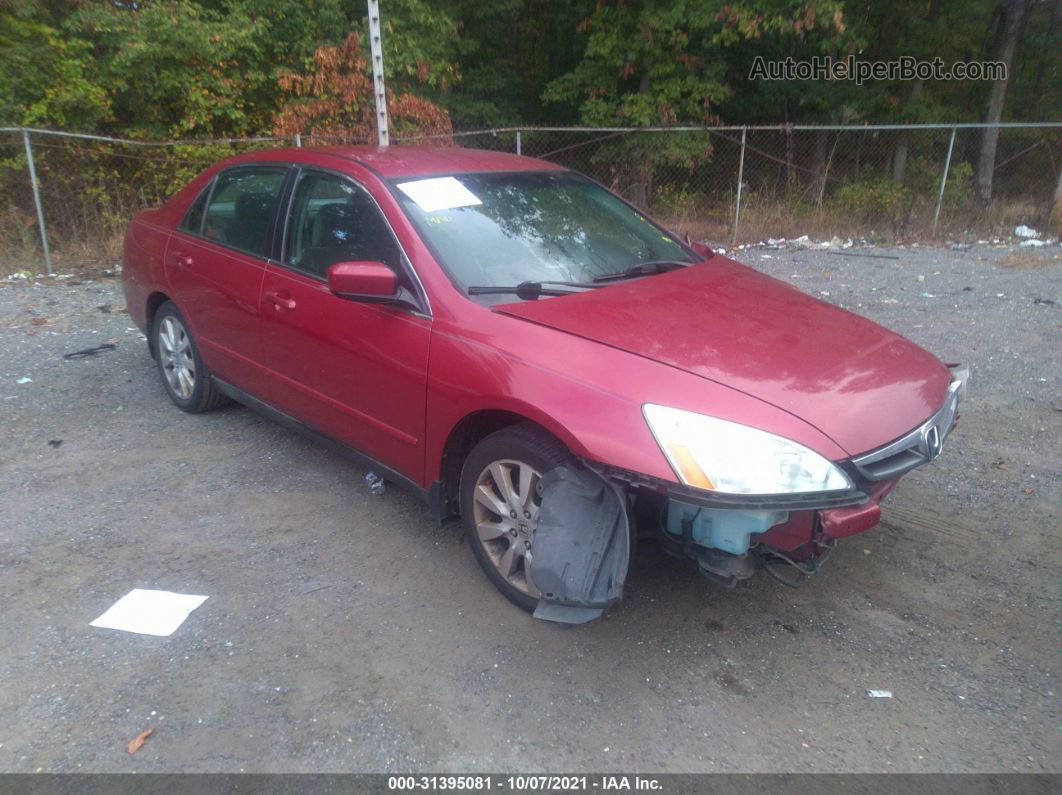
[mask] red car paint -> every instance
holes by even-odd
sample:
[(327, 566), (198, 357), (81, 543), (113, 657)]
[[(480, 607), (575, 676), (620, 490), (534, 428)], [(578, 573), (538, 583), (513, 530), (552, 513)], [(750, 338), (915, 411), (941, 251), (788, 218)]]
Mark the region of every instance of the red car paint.
[[(578, 456), (670, 485), (678, 481), (642, 417), (642, 404), (654, 403), (688, 409), (763, 429), (800, 443), (835, 461), (881, 446), (926, 420), (942, 404), (950, 379), (948, 369), (933, 356), (894, 333), (716, 254), (692, 267), (559, 298), (489, 307), (475, 302), (455, 287), (401, 210), (385, 179), (474, 172), (561, 169), (553, 164), (512, 155), (451, 148), (346, 148), (252, 152), (214, 165), (159, 209), (137, 214), (125, 239), (123, 282), (131, 315), (147, 331), (150, 311), (163, 298), (173, 299), (186, 317), (206, 364), (215, 375), (296, 419), (363, 452), (425, 489), (440, 479), (447, 442), (462, 423), (482, 412), (505, 412), (540, 424)], [(414, 267), (430, 305), (430, 312), (340, 299), (322, 282), (176, 229), (190, 204), (218, 170), (234, 164), (265, 162), (312, 165), (347, 174), (374, 197)], [(834, 536), (865, 528), (886, 488), (876, 490), (867, 510), (821, 512)], [(792, 514), (789, 523), (771, 529), (779, 548), (792, 549), (809, 539), (815, 525), (811, 511)]]

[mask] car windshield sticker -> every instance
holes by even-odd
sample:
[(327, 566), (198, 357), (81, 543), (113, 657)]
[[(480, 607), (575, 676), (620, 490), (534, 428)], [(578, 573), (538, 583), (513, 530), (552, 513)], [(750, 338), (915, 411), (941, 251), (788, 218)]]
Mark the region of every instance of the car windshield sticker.
[(423, 211), (428, 212), (477, 205), (483, 202), (454, 177), (442, 177), (417, 180), (398, 184), (399, 188), (417, 204)]

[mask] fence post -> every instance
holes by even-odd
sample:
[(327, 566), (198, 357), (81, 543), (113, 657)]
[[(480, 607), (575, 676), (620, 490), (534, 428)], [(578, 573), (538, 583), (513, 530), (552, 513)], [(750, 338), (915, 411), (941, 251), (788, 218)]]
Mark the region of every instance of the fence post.
[(956, 129), (953, 125), (951, 132), (944, 171), (942, 177), (937, 204), (935, 209), (932, 233), (936, 234), (944, 193), (949, 172), (951, 159), (956, 135)]
[(742, 126), (741, 144), (735, 210), (735, 217), (731, 242), (731, 246), (736, 245), (740, 216), (744, 163), (746, 146), (747, 126)]
[(522, 155), (522, 144), (521, 131), (517, 129), (516, 134), (516, 155)]
[(36, 211), (43, 253), (48, 275), (53, 275), (53, 271), (47, 237), (46, 229), (39, 190), (29, 133), (24, 127), (22, 132), (28, 167)]

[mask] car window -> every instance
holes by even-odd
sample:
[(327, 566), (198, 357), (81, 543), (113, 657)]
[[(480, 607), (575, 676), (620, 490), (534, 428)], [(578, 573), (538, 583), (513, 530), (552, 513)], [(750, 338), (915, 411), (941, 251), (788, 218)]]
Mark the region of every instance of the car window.
[(284, 265), (323, 279), (329, 266), (338, 262), (357, 261), (383, 262), (399, 272), (400, 268), (399, 250), (390, 229), (375, 203), (367, 193), (347, 179), (335, 175), (306, 171), (300, 176), (294, 192), (286, 238)]
[(270, 243), (271, 224), (286, 170), (284, 166), (253, 166), (234, 168), (219, 175), (205, 215), (204, 236), (241, 250), (263, 257), (267, 256)]
[(187, 211), (180, 225), (180, 229), (196, 234), (201, 233), (205, 208), (209, 196), (211, 183), (208, 183)]

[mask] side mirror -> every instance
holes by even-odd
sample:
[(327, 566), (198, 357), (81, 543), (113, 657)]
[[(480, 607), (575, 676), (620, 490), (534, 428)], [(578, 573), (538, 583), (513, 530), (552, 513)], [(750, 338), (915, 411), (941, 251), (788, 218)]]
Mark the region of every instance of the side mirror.
[(327, 270), (327, 281), (329, 289), (337, 296), (345, 299), (375, 302), (387, 301), (398, 297), (398, 284), (395, 272), (384, 263), (362, 261), (360, 262), (341, 262), (331, 265)]
[(714, 253), (710, 247), (703, 243), (694, 241), (691, 238), (688, 232), (684, 235), (683, 239), (686, 245), (699, 255), (706, 259), (712, 256)]

